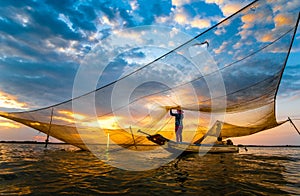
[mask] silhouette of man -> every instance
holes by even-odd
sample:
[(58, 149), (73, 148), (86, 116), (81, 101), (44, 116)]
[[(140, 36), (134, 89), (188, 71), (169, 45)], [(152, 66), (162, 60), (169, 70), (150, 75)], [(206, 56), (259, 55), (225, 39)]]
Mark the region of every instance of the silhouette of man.
[(170, 115), (175, 117), (175, 125), (176, 141), (178, 142), (182, 142), (182, 137), (183, 121), (184, 116), (183, 114), (184, 112), (179, 108), (178, 108), (176, 113), (173, 113), (172, 109), (170, 109)]

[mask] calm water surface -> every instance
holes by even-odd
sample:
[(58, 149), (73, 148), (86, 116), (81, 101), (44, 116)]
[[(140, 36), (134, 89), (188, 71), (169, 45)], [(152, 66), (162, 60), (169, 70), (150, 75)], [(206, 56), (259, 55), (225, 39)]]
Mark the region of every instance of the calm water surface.
[(156, 169), (142, 172), (128, 171), (116, 168), (106, 164), (98, 159), (89, 152), (81, 151), (69, 145), (50, 145), (46, 151), (43, 145), (35, 144), (0, 144), (0, 195), (45, 195), (49, 194), (54, 195), (62, 194), (69, 195), (106, 195), (110, 194), (123, 195), (300, 195), (300, 148), (283, 147), (277, 148), (264, 147), (260, 148), (256, 147), (248, 148), (248, 152), (241, 148), (238, 154), (208, 154), (204, 156), (194, 155), (183, 156)]

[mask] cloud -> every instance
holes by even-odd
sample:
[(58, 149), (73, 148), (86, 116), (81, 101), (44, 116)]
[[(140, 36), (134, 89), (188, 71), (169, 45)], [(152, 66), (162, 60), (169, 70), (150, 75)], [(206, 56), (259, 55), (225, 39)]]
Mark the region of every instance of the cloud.
[[(220, 20), (222, 12), (228, 15), (233, 9), (237, 9), (238, 2), (219, 0), (206, 0), (207, 6), (204, 2), (176, 1), (150, 1), (144, 0), (124, 2), (109, 1), (105, 3), (98, 1), (91, 3), (73, 0), (61, 2), (47, 0), (43, 3), (38, 3), (34, 1), (18, 2), (8, 0), (1, 3), (0, 32), (1, 44), (0, 53), (1, 69), (0, 88), (5, 90), (9, 93), (20, 97), (22, 102), (29, 101), (30, 104), (36, 103), (45, 104), (69, 98), (72, 88), (72, 83), (81, 60), (98, 41), (123, 28), (155, 23), (162, 25), (167, 25), (175, 30), (171, 32), (172, 36), (183, 30), (194, 33), (202, 28), (207, 28), (216, 22)], [(124, 35), (124, 40), (141, 41), (138, 34)], [(278, 16), (277, 24), (282, 25), (288, 21)], [(224, 27), (215, 33), (227, 33)], [(179, 43), (172, 41), (176, 47)], [(288, 3), (288, 8), (293, 6)], [(267, 40), (266, 35), (263, 40)]]
[(210, 20), (206, 19), (198, 19), (196, 18), (195, 20), (191, 21), (191, 25), (192, 27), (201, 28), (199, 29), (203, 28), (207, 28), (211, 26), (211, 24)]
[(28, 109), (28, 105), (26, 103), (22, 102), (19, 101), (17, 97), (10, 94), (6, 93), (2, 91), (0, 91), (0, 108), (5, 108), (22, 109)]
[(205, 0), (206, 3), (213, 3), (219, 5), (223, 4), (224, 2), (224, 0)]
[(226, 4), (223, 6), (222, 7), (222, 11), (225, 16), (229, 16), (240, 10), (242, 7), (243, 6), (239, 3), (234, 3), (236, 4)]
[(281, 97), (286, 97), (299, 96), (300, 88), (299, 89), (300, 83), (299, 79), (300, 77), (300, 65), (298, 64), (296, 65), (290, 65), (286, 66), (281, 82), (279, 90), (279, 93)]
[(20, 99), (20, 101), (28, 103), (31, 107), (35, 107), (48, 105), (51, 103), (53, 104), (71, 97), (72, 86), (73, 84), (73, 79), (75, 75), (77, 66), (75, 64), (67, 62), (55, 63), (33, 62), (20, 58), (6, 58), (1, 60), (0, 59), (1, 65), (0, 63), (2, 77), (1, 75), (0, 80), (0, 89), (5, 89), (6, 92), (14, 95)]
[[(30, 18), (31, 23), (27, 24), (27, 28), (20, 29), (17, 33), (19, 37), (23, 35), (19, 35), (23, 32), (26, 33), (31, 33), (36, 35), (42, 38), (47, 38), (55, 36), (60, 36), (68, 40), (82, 40), (82, 36), (80, 32), (70, 29), (70, 22), (64, 21), (59, 17), (59, 13), (56, 12), (56, 10), (50, 10), (45, 4), (45, 6), (38, 9), (32, 9), (28, 10), (25, 12)], [(13, 11), (19, 12), (19, 10), (15, 10)], [(73, 27), (74, 29), (77, 27)], [(66, 18), (68, 17), (67, 15)]]
[(244, 24), (242, 28), (244, 29), (248, 29), (252, 27), (253, 27), (253, 22), (259, 18), (259, 17), (254, 14), (245, 14), (247, 15), (243, 15), (241, 18), (241, 19)]
[[(153, 24), (157, 17), (164, 17), (168, 16), (171, 12), (171, 10), (172, 4), (170, 0), (166, 0), (162, 1), (156, 0), (151, 1), (143, 0), (139, 0), (135, 3), (130, 3), (129, 6), (130, 8), (134, 8), (130, 11), (125, 10), (120, 14), (122, 18), (132, 26), (144, 25), (148, 25)], [(126, 27), (130, 27), (127, 24)], [(120, 6), (119, 3), (118, 6)], [(126, 9), (129, 10), (128, 8)]]
[(274, 17), (274, 22), (276, 27), (279, 27), (287, 25), (293, 25), (295, 21), (294, 21), (292, 17), (284, 14), (279, 14)]
[(172, 0), (172, 4), (177, 7), (180, 7), (186, 4), (189, 4), (190, 2), (190, 0)]
[[(41, 3), (37, 4), (29, 1), (25, 4), (6, 1), (7, 3), (0, 8), (2, 14), (0, 18), (0, 37), (2, 41), (0, 51), (1, 82), (0, 88), (5, 90), (7, 93), (12, 94), (19, 98), (21, 102), (26, 102), (31, 107), (43, 106), (63, 101), (71, 97), (72, 85), (76, 70), (83, 56), (88, 53), (95, 41), (84, 40), (84, 36), (88, 37), (93, 34), (95, 29), (89, 24), (94, 24), (94, 19), (96, 19), (96, 14), (92, 6), (74, 3), (73, 1), (60, 4), (53, 2), (47, 1), (48, 4)], [(76, 7), (77, 12), (74, 11)]]
[(238, 11), (245, 6), (251, 2), (249, 1), (243, 1), (225, 0), (205, 0), (205, 2), (210, 4), (214, 4), (218, 5), (222, 12), (225, 17), (227, 17), (233, 14)]
[(0, 118), (0, 124), (1, 130), (6, 129), (12, 129), (10, 128), (17, 129), (21, 127), (21, 126), (20, 124), (13, 122), (10, 120), (5, 119), (1, 117)]
[(217, 54), (219, 54), (223, 52), (228, 50), (227, 47), (229, 43), (229, 42), (224, 41), (218, 49), (214, 49), (213, 51)]
[(275, 39), (274, 38), (272, 33), (265, 33), (267, 34), (262, 34), (259, 39), (260, 42), (271, 42)]
[(183, 12), (185, 11), (180, 10), (178, 11), (177, 12), (174, 17), (174, 19), (177, 23), (182, 25), (186, 24), (187, 20), (188, 22), (188, 17), (186, 13)]
[(196, 11), (191, 9), (180, 7), (174, 10), (174, 16), (173, 20), (178, 24), (184, 26), (191, 26), (189, 27), (200, 29), (207, 28), (211, 27), (211, 18), (207, 18), (204, 16), (203, 16), (196, 14), (192, 14)]
[(220, 27), (218, 28), (213, 32), (218, 36), (219, 36), (226, 33), (227, 32), (225, 28), (224, 27)]
[[(241, 37), (241, 42), (245, 47), (241, 48), (239, 47), (243, 45), (238, 42), (233, 45), (234, 49), (236, 49), (235, 56), (238, 59), (240, 59), (242, 53), (245, 52), (244, 50), (254, 51), (267, 45), (265, 44), (270, 44), (292, 28), (296, 21), (297, 14), (295, 14), (296, 10), (287, 9), (283, 10), (283, 5), (277, 5), (278, 1), (273, 1), (268, 5), (266, 6), (258, 4), (255, 9), (251, 9), (247, 12), (242, 13), (241, 19), (242, 25), (238, 28), (239, 32), (237, 34)], [(263, 51), (274, 53), (287, 53), (286, 44), (290, 44), (290, 39), (288, 36), (290, 36), (292, 32), (291, 31), (288, 35), (282, 38), (275, 43), (270, 46)], [(277, 7), (275, 12), (275, 7)], [(228, 31), (230, 29), (225, 29)]]
[(287, 13), (292, 10), (299, 10), (300, 5), (300, 1), (296, 0), (288, 0), (290, 1), (282, 0), (279, 0), (275, 1), (267, 1), (272, 5), (271, 7), (274, 13), (280, 12), (285, 13)]

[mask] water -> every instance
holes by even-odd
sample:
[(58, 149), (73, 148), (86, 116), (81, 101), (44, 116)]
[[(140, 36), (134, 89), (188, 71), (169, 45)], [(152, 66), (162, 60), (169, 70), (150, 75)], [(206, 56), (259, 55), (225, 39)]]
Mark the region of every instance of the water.
[(89, 152), (81, 151), (69, 145), (51, 145), (45, 151), (43, 145), (35, 144), (0, 144), (0, 195), (40, 195), (51, 194), (56, 195), (60, 194), (71, 195), (105, 195), (109, 194), (126, 195), (300, 195), (300, 148), (284, 147), (275, 148), (265, 147), (261, 148), (255, 147), (248, 148), (248, 152), (241, 148), (240, 153), (234, 154), (208, 154), (204, 156), (190, 155), (178, 158), (171, 162), (156, 169), (140, 172), (123, 170), (110, 166), (99, 160)]

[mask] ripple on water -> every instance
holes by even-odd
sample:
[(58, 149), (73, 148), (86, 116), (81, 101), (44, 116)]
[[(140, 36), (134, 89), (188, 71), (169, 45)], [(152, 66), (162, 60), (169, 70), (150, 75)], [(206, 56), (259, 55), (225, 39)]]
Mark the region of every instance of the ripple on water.
[[(300, 167), (300, 157), (298, 149), (287, 149), (285, 154), (285, 149), (276, 149), (277, 151), (266, 149), (249, 148), (248, 152), (236, 154), (214, 154), (202, 156), (194, 155), (183, 156), (175, 160), (156, 169), (138, 172), (122, 170), (111, 166), (99, 160), (89, 152), (79, 151), (75, 148), (67, 145), (57, 145), (50, 147), (45, 151), (42, 145), (26, 145), (0, 144), (0, 195), (19, 194), (59, 194), (82, 195), (116, 194), (145, 195), (168, 195), (172, 194), (195, 195), (243, 195), (284, 195), (289, 194), (300, 195), (300, 189), (299, 175)], [(155, 159), (155, 155), (151, 155), (150, 159)]]

